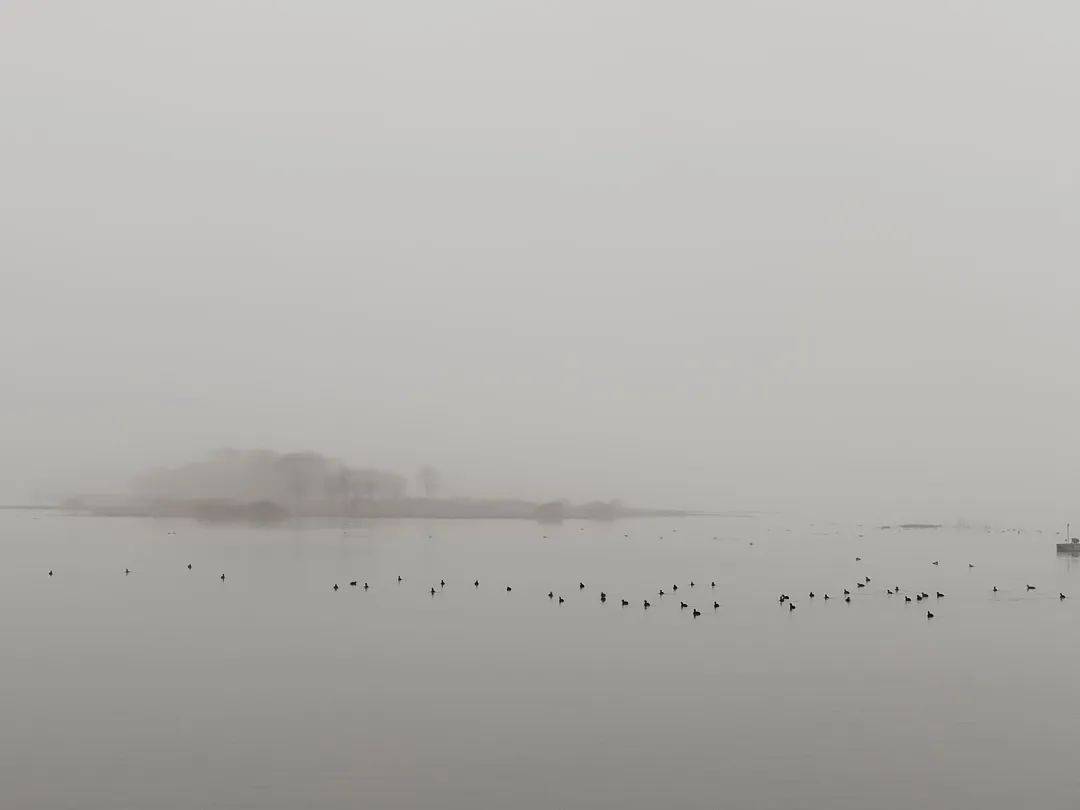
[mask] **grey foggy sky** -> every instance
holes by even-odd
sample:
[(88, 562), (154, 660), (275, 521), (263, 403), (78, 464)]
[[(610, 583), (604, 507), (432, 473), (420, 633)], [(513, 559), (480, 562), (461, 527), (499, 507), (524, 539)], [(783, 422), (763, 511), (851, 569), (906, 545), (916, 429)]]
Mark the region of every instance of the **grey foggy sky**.
[(859, 497), (915, 505), (1068, 504), (1077, 490), (1078, 346), (1077, 17), (1074, 4), (981, 2), (597, 2), (593, 0), (413, 2), (7, 2), (0, 6), (0, 501), (55, 488), (112, 489), (144, 465), (182, 462), (220, 446), (310, 449), (407, 473), (430, 461), (460, 494), (622, 498), (652, 504), (717, 508), (772, 499)]

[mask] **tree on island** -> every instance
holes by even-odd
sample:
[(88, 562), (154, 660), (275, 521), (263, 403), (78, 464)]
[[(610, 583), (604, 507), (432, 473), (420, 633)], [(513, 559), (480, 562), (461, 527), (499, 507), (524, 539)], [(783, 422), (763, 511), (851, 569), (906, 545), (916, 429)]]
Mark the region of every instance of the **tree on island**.
[(429, 465), (425, 465), (419, 469), (416, 476), (419, 489), (425, 498), (436, 498), (441, 487), (441, 474), (433, 467)]

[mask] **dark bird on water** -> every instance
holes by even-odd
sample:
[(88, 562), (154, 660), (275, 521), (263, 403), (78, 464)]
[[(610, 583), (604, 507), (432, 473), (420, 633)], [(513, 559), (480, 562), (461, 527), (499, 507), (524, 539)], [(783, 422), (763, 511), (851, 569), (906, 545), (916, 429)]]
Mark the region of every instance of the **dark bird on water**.
[(992, 590), (994, 593), (998, 592), (998, 590), (997, 586), (994, 586)]
[(511, 592), (512, 590), (511, 586), (506, 586), (506, 590), (507, 592)]
[(430, 592), (431, 596), (432, 596), (436, 595), (436, 591), (434, 587), (431, 587)]
[(936, 565), (935, 566), (939, 565), (939, 561), (936, 560), (932, 562), (932, 565)]
[(808, 597), (812, 599), (813, 599), (815, 595), (814, 592), (809, 592)]
[(931, 619), (934, 618), (934, 614), (932, 612), (928, 611), (927, 612), (927, 619)]
[(355, 581), (350, 581), (349, 584), (352, 587), (356, 587), (358, 583), (358, 581), (357, 581), (353, 580)]
[(128, 569), (126, 567), (124, 571), (125, 575), (128, 575), (132, 572)]
[(688, 607), (688, 604), (684, 602), (680, 602), (680, 609), (684, 609)]
[(479, 582), (480, 581), (476, 580), (474, 582), (474, 587), (478, 587), (479, 586)]
[(397, 578), (398, 583), (404, 582), (403, 581), (403, 577), (399, 575)]
[(335, 591), (339, 590), (339, 586), (335, 583), (332, 588)]
[(1065, 594), (1059, 592), (1059, 600), (1063, 600), (1067, 598)]
[(847, 603), (850, 603), (851, 601), (850, 596), (845, 596), (845, 600), (843, 600)]
[(857, 588), (864, 588), (866, 584), (862, 583), (857, 583)]
[(48, 575), (49, 576), (51, 577), (55, 575), (54, 574), (53, 570), (49, 570)]
[(824, 600), (828, 600), (831, 598), (826, 592), (823, 597)]
[(968, 565), (969, 569), (976, 567), (974, 565), (974, 564), (969, 563)]
[(440, 587), (442, 587), (444, 588), (446, 584), (445, 581), (446, 580), (441, 580), (440, 583)]
[(942, 592), (938, 591), (936, 593), (936, 598), (942, 598), (945, 596)]
[(658, 591), (658, 595), (662, 597), (664, 595), (664, 591), (662, 589)]
[(716, 587), (716, 585), (715, 581), (712, 581), (711, 583), (711, 587), (714, 588)]
[(600, 596), (600, 600), (601, 602), (605, 602), (607, 598), (605, 593), (601, 592)]
[(585, 584), (583, 582), (579, 582), (579, 590), (585, 588)]
[(365, 583), (364, 581), (363, 588), (365, 591), (369, 589), (369, 585), (366, 581)]
[(889, 595), (893, 595), (894, 591), (891, 589), (887, 589), (887, 594)]
[(672, 590), (673, 592), (678, 590), (678, 588), (677, 584), (675, 584), (672, 586)]
[(843, 593), (845, 596), (850, 595), (850, 591), (848, 589), (844, 589), (843, 592)]
[(551, 591), (549, 591), (548, 596), (549, 599), (552, 599), (554, 596), (553, 592)]
[(563, 604), (565, 600), (564, 598), (560, 596), (558, 599), (558, 604)]
[(921, 602), (923, 598), (922, 594), (917, 594), (916, 597), (916, 601), (917, 601)]
[(1025, 586), (1028, 591), (1034, 590), (1037, 588), (1034, 586), (1029, 584), (1029, 585)]
[(865, 583), (869, 583), (871, 582), (871, 578), (869, 577), (865, 577)]
[(627, 600), (623, 599), (621, 601), (621, 605), (624, 607), (629, 605), (629, 603)]
[(694, 609), (692, 613), (693, 618), (696, 618), (701, 615), (700, 611), (696, 609)]
[(188, 571), (189, 570), (192, 570), (192, 564), (189, 563), (187, 566)]
[(690, 581), (689, 585), (691, 588), (695, 587), (695, 583), (692, 581)]
[(644, 609), (648, 609), (650, 607), (650, 603), (646, 600), (645, 601), (644, 599), (643, 604)]
[(905, 596), (905, 601), (906, 603), (910, 603), (912, 601), (910, 596)]
[(221, 581), (225, 581), (226, 577), (224, 573), (220, 575), (220, 577)]

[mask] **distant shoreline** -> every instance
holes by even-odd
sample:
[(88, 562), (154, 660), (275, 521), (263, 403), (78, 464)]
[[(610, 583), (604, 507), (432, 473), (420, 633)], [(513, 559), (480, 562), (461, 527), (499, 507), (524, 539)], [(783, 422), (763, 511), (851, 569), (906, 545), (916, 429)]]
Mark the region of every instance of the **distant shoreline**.
[(528, 520), (544, 523), (557, 523), (566, 520), (606, 521), (648, 517), (676, 518), (714, 516), (752, 517), (744, 513), (714, 513), (692, 510), (628, 507), (607, 501), (576, 505), (561, 501), (542, 503), (512, 500), (435, 499), (417, 498), (377, 500), (349, 504), (305, 503), (290, 509), (271, 501), (244, 502), (225, 499), (204, 498), (200, 499), (160, 499), (144, 501), (117, 501), (98, 503), (78, 501), (49, 505), (7, 505), (0, 508), (59, 511), (98, 517), (185, 518), (209, 522), (282, 523), (295, 519), (327, 519)]

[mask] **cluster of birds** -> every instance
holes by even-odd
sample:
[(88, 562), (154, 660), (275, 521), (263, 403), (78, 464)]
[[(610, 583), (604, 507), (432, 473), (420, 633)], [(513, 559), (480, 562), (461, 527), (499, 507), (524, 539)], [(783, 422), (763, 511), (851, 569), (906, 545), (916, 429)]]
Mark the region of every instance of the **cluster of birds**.
[[(696, 618), (703, 614), (696, 607), (692, 608), (686, 601), (680, 601), (680, 610), (691, 609), (692, 618)], [(433, 584), (430, 588), (429, 593), (433, 598), (448, 585), (445, 580), (439, 580), (438, 589)], [(556, 595), (553, 590), (549, 590), (546, 595), (549, 600), (557, 600), (557, 604), (564, 604), (567, 598), (562, 595)], [(599, 602), (605, 603), (609, 600), (606, 592), (600, 591)], [(643, 609), (648, 610), (653, 604), (646, 598), (642, 603)], [(631, 603), (624, 598), (620, 598), (621, 607), (628, 607)], [(584, 582), (578, 582), (578, 591), (584, 591), (587, 587)], [(334, 583), (330, 589), (337, 592), (340, 588), (339, 583)], [(670, 587), (672, 592), (676, 592), (679, 588), (678, 584), (674, 584)], [(719, 609), (720, 604), (713, 599), (713, 610)], [(473, 583), (474, 588), (480, 588), (480, 581), (475, 579)], [(665, 596), (665, 591), (661, 587), (658, 592), (659, 597)], [(358, 581), (350, 581), (349, 586), (358, 587)], [(365, 581), (362, 586), (365, 591), (369, 588), (369, 584)], [(689, 587), (694, 588), (697, 584), (693, 581), (689, 581)], [(709, 586), (713, 589), (717, 587), (716, 582), (712, 581)], [(404, 582), (404, 578), (398, 575), (397, 579), (398, 583)], [(508, 585), (504, 589), (509, 593), (514, 589)]]
[[(921, 590), (913, 594), (903, 593), (905, 603), (921, 602), (932, 598), (930, 594)], [(797, 605), (789, 594), (781, 593), (778, 600), (780, 605), (786, 605), (789, 612), (796, 611)], [(684, 601), (679, 601), (680, 610), (689, 610), (693, 619), (702, 615), (701, 611)], [(368, 591), (371, 586), (367, 581), (350, 580), (347, 586)], [(434, 598), (447, 584), (444, 578), (438, 582), (438, 590), (433, 584), (428, 592)], [(556, 596), (555, 591), (549, 590), (546, 597), (550, 600), (557, 600), (557, 604), (563, 604), (567, 599), (562, 595)], [(866, 588), (872, 581), (869, 576), (864, 576), (863, 580), (855, 583), (856, 590)], [(901, 587), (896, 585), (885, 590), (888, 597), (901, 595)], [(844, 603), (851, 603), (852, 591), (847, 588), (842, 588), (842, 596)], [(600, 603), (606, 603), (608, 599), (607, 593), (601, 590), (599, 598)], [(653, 606), (647, 598), (641, 601), (643, 609), (647, 610)], [(938, 600), (945, 598), (945, 593), (936, 590), (933, 597)], [(654, 598), (661, 598), (667, 595), (662, 586)], [(631, 603), (624, 598), (620, 598), (621, 607), (628, 607)], [(578, 591), (585, 591), (587, 586), (584, 582), (578, 582)], [(331, 585), (331, 591), (338, 591), (342, 588), (337, 582)], [(927, 609), (926, 616), (927, 620), (935, 618), (934, 612)], [(714, 599), (711, 604), (714, 611), (720, 608), (719, 602)], [(1027, 584), (1025, 590), (1029, 592), (1036, 590), (1036, 585)], [(822, 593), (822, 601), (828, 601), (833, 598), (827, 593)], [(673, 594), (679, 590), (679, 584), (673, 584), (670, 589)], [(405, 583), (405, 577), (397, 575), (397, 584)], [(126, 577), (134, 572), (126, 567), (123, 572)], [(689, 588), (696, 588), (696, 581), (690, 580), (688, 584)], [(812, 600), (816, 598), (815, 592), (809, 591), (808, 598)], [(474, 588), (480, 588), (480, 582), (477, 578), (473, 583)], [(226, 581), (226, 573), (221, 573), (219, 577), (222, 582)], [(1059, 592), (1059, 600), (1065, 600), (1067, 595)], [(710, 581), (710, 590), (717, 587), (715, 581)], [(47, 575), (52, 578), (55, 572), (50, 568)], [(193, 565), (189, 563), (185, 566), (189, 571), (193, 570)], [(992, 593), (999, 593), (997, 585), (992, 588)], [(512, 586), (506, 585), (506, 592), (512, 592)], [(935, 560), (930, 563), (934, 566), (939, 566), (939, 561)], [(974, 563), (968, 563), (968, 569), (975, 568)], [(856, 562), (862, 562), (862, 557), (855, 557)]]
[[(781, 593), (778, 600), (781, 605), (786, 604), (789, 611), (794, 611), (797, 607), (790, 595)], [(929, 593), (920, 590), (914, 593), (914, 602), (920, 602), (932, 598)], [(901, 595), (901, 589), (898, 584), (891, 588), (886, 588), (886, 594), (890, 596)], [(862, 589), (871, 583), (871, 578), (867, 576), (862, 581), (856, 583), (856, 589)], [(851, 603), (851, 590), (843, 588), (843, 599), (845, 603)], [(934, 598), (939, 599), (945, 598), (946, 594), (940, 591), (935, 591)], [(903, 594), (905, 603), (911, 603), (913, 599), (912, 594)], [(1036, 585), (1027, 584), (1025, 589), (1027, 593), (1036, 590)], [(933, 611), (927, 609), (926, 616), (928, 620), (936, 617)], [(1066, 594), (1059, 592), (1059, 600), (1063, 601), (1067, 598)], [(828, 593), (823, 593), (823, 601), (832, 599)], [(815, 593), (811, 590), (808, 594), (809, 599), (815, 599)], [(940, 560), (933, 560), (930, 565), (940, 566)], [(998, 593), (1000, 589), (995, 585), (992, 589), (992, 593)], [(856, 562), (861, 562), (862, 557), (855, 557)], [(976, 565), (969, 563), (968, 568), (973, 569)]]

